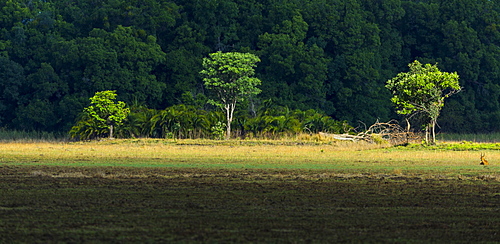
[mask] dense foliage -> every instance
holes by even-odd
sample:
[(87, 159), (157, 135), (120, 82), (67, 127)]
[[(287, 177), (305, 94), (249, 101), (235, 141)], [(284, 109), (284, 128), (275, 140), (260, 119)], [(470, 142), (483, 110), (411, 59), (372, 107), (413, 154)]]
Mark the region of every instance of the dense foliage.
[(254, 77), (256, 63), (261, 61), (256, 55), (248, 53), (230, 52), (223, 53), (219, 51), (208, 55), (211, 57), (203, 59), (203, 70), (199, 73), (204, 76), (203, 80), (206, 88), (213, 91), (219, 100), (209, 100), (209, 103), (221, 108), (225, 111), (227, 120), (226, 127), (227, 128), (226, 139), (229, 139), (231, 135), (231, 127), (237, 102), (250, 98), (250, 96), (259, 94), (261, 91), (257, 86), (261, 84), (260, 80)]
[[(280, 1), (258, 0), (214, 0), (210, 1), (162, 0), (129, 1), (59, 0), (0, 0), (0, 127), (20, 130), (69, 131), (83, 108), (89, 105), (88, 98), (98, 91), (116, 90), (120, 100), (143, 112), (134, 122), (143, 124), (150, 111), (170, 111), (164, 109), (184, 102), (181, 95), (190, 92), (195, 98), (207, 96), (200, 73), (203, 58), (216, 51), (254, 53), (261, 61), (256, 69), (256, 77), (262, 80), (261, 93), (244, 107), (248, 113), (239, 117), (252, 120), (265, 100), (271, 99), (276, 105), (304, 111), (311, 109), (321, 111), (339, 121), (346, 120), (355, 126), (360, 121), (370, 125), (377, 119), (384, 121), (398, 117), (391, 104), (389, 91), (384, 88), (385, 82), (400, 72), (406, 71), (406, 65), (414, 60), (438, 65), (445, 72), (458, 72), (464, 91), (448, 100), (437, 123), (444, 131), (483, 132), (500, 131), (500, 3), (495, 0), (372, 0), (298, 0)], [(203, 104), (204, 113), (213, 113), (215, 109)], [(134, 135), (146, 133), (143, 131), (133, 131)]]
[[(113, 138), (114, 126), (118, 126), (123, 124), (123, 120), (127, 118), (128, 114), (130, 113), (130, 109), (126, 107), (126, 104), (122, 101), (115, 102), (117, 94), (113, 91), (102, 91), (97, 93), (90, 99), (91, 103), (91, 106), (85, 108), (83, 114), (83, 121), (89, 121), (96, 124), (97, 128), (106, 129), (109, 136), (109, 138)], [(78, 124), (76, 127), (79, 128)]]
[[(221, 139), (226, 137), (225, 115), (219, 110), (207, 111), (196, 105), (189, 105), (182, 104), (169, 107), (163, 110), (148, 109), (142, 106), (132, 108), (130, 113), (121, 126), (115, 127), (116, 136), (120, 138), (151, 137), (156, 138), (183, 139), (203, 138)], [(266, 102), (267, 106), (263, 106), (257, 111), (255, 116), (241, 113), (237, 114), (233, 123), (233, 135), (242, 138), (259, 138), (263, 137), (270, 138), (306, 133), (311, 134), (320, 132), (337, 133), (345, 133), (353, 129), (344, 121), (337, 121), (312, 109), (307, 111), (297, 110), (291, 110), (286, 107), (274, 106)], [(72, 127), (70, 133), (71, 137), (82, 140), (101, 138), (109, 136), (110, 127), (101, 125), (100, 121), (91, 117), (86, 113), (82, 113), (76, 125)]]
[[(421, 116), (425, 125), (425, 141), (434, 144), (436, 140), (435, 133), (435, 129), (441, 110), (444, 106), (444, 99), (460, 91), (459, 78), (458, 73), (441, 72), (436, 65), (427, 64), (423, 66), (419, 61), (415, 61), (409, 64), (409, 72), (400, 73), (394, 78), (387, 81), (386, 87), (390, 90), (393, 95), (391, 100), (397, 107), (397, 113), (409, 115), (410, 118), (416, 115)], [(431, 133), (433, 137), (429, 137)]]

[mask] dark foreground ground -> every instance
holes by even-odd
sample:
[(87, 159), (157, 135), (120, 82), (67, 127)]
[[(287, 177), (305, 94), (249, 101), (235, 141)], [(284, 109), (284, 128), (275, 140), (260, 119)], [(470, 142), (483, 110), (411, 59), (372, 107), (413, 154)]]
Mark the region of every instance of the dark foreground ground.
[(287, 171), (171, 169), (16, 167), (0, 166), (0, 243), (49, 243), (54, 242), (73, 243), (88, 242), (125, 243), (129, 242), (144, 243), (337, 243), (491, 243), (500, 242), (500, 181), (476, 178), (458, 179), (409, 175), (344, 175), (329, 171)]

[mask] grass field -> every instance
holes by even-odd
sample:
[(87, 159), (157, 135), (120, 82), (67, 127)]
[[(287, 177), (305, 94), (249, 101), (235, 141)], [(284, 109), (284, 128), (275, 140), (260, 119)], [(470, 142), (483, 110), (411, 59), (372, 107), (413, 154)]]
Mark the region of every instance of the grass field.
[[(125, 242), (148, 243), (168, 242), (185, 243), (361, 243), (500, 243), (500, 147), (495, 144), (443, 145), (436, 147), (415, 147), (397, 148), (370, 144), (278, 142), (268, 141), (244, 141), (222, 142), (211, 141), (117, 140), (115, 141), (83, 143), (0, 143), (0, 243), (99, 242), (121, 243)], [(479, 153), (485, 153), (491, 165), (479, 166)]]

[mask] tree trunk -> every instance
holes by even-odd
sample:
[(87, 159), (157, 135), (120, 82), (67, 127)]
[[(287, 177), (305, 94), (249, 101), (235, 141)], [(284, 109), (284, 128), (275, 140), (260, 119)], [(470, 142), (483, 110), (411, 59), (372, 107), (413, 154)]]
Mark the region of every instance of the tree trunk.
[(225, 106), (227, 122), (226, 129), (227, 127), (226, 134), (226, 140), (229, 140), (231, 136), (231, 124), (233, 119), (234, 109), (235, 111), (236, 102), (235, 102), (231, 104), (226, 104)]
[(225, 139), (228, 140), (230, 139), (231, 133), (231, 122), (233, 122), (229, 119), (227, 120), (226, 137)]
[(436, 120), (432, 120), (432, 139), (431, 143), (433, 146), (436, 142), (435, 129), (435, 127), (437, 122)]
[(427, 124), (425, 127), (425, 143), (428, 144), (429, 144), (429, 132), (430, 124)]
[(406, 140), (407, 145), (409, 142), (409, 135), (411, 127), (410, 123), (408, 118), (405, 118), (407, 124), (406, 133), (405, 131), (406, 136), (405, 134)]
[(425, 143), (428, 144), (433, 145), (436, 143), (435, 128), (437, 121), (433, 120), (431, 120), (431, 121), (427, 126), (426, 124), (425, 131)]
[(114, 127), (111, 123), (110, 128), (109, 139), (114, 139), (113, 136), (113, 131)]

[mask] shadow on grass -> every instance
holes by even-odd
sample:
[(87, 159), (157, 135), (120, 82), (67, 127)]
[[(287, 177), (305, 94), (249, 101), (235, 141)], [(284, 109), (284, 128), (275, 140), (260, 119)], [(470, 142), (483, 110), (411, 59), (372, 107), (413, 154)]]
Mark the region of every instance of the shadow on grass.
[(500, 211), (500, 185), (498, 181), (478, 178), (454, 179), (426, 178), (402, 175), (342, 175), (331, 171), (291, 170), (250, 170), (138, 168), (77, 168), (0, 166), (0, 243), (21, 242), (179, 242), (184, 243), (257, 242), (261, 243), (292, 242), (355, 242), (397, 243), (462, 242), (500, 242)]

